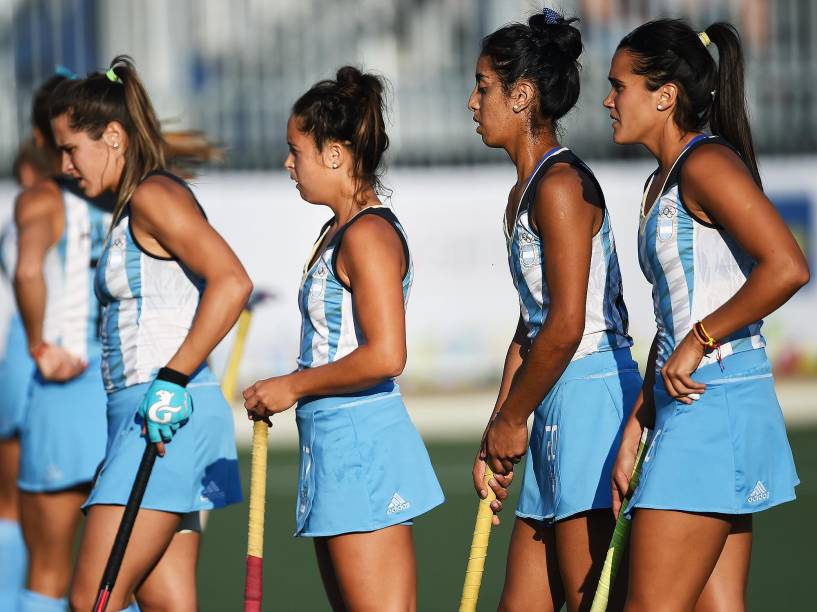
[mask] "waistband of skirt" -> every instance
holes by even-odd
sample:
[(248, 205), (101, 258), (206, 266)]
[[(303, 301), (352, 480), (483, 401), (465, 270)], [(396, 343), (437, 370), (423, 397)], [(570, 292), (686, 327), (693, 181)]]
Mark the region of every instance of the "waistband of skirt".
[[(694, 380), (711, 385), (724, 384), (754, 378), (773, 378), (770, 362), (764, 348), (758, 348), (728, 355), (723, 358), (722, 364), (717, 362), (701, 366), (691, 375)], [(656, 372), (655, 385), (663, 387), (663, 381), (660, 372)]]
[(633, 360), (629, 346), (615, 349), (595, 352), (570, 362), (560, 377), (559, 382), (564, 382), (569, 380), (591, 378), (600, 378), (610, 375), (615, 375), (622, 372), (638, 372), (637, 363)]
[[(212, 372), (206, 363), (201, 365), (198, 369), (193, 372), (186, 387), (188, 389), (201, 386), (219, 385), (218, 380)], [(149, 380), (127, 386), (114, 389), (107, 392), (110, 398), (114, 398), (119, 394), (123, 394), (130, 391), (138, 387), (144, 387), (146, 391), (148, 385), (154, 380), (158, 369), (151, 374), (150, 380)]]
[(327, 396), (313, 396), (302, 398), (297, 405), (297, 412), (304, 413), (317, 410), (338, 409), (346, 409), (361, 405), (384, 400), (392, 397), (397, 398), (401, 397), (399, 386), (395, 381), (389, 380), (364, 390), (351, 393)]

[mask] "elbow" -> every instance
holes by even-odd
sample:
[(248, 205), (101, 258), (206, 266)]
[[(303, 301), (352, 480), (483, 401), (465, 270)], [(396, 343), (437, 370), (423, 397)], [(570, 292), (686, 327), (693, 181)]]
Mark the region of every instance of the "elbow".
[(378, 374), (386, 379), (395, 378), (402, 374), (406, 364), (407, 359), (405, 351), (395, 351), (381, 356), (378, 360), (380, 366)]
[(780, 266), (777, 276), (778, 281), (785, 289), (789, 296), (793, 296), (796, 292), (808, 283), (810, 279), (810, 271), (804, 257), (800, 257), (789, 262), (784, 266)]
[(793, 288), (795, 292), (807, 284), (810, 279), (810, 271), (808, 265), (803, 258), (792, 271), (792, 280)]

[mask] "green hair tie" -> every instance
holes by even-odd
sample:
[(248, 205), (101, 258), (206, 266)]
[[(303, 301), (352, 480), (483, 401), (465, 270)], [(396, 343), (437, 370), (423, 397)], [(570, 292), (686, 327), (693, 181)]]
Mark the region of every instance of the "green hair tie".
[(122, 80), (119, 77), (115, 72), (113, 67), (111, 67), (105, 74), (106, 76), (111, 82), (118, 83), (122, 84)]

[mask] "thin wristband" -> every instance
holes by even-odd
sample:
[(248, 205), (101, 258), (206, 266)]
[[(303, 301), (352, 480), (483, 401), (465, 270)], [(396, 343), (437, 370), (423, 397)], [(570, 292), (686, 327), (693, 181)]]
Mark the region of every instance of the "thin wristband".
[(185, 388), (191, 378), (187, 375), (168, 367), (163, 367), (158, 372), (156, 378), (157, 380), (161, 380), (175, 384)]
[(29, 353), (32, 358), (36, 360), (40, 358), (45, 350), (50, 346), (44, 341), (40, 341), (31, 348), (29, 349)]

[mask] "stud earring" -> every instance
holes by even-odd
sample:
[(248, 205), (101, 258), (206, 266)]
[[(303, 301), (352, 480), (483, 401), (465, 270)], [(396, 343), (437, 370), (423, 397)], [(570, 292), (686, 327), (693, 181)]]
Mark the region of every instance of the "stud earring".
[(512, 109), (513, 109), (514, 112), (518, 112), (519, 110), (519, 109), (518, 105), (513, 105)]
[(113, 147), (114, 149), (118, 149), (119, 147), (119, 143), (113, 143)]
[(662, 105), (658, 105), (657, 108), (659, 110), (663, 110), (663, 106)]
[(333, 169), (337, 169), (338, 166), (337, 163), (333, 163), (332, 166)]

